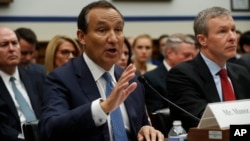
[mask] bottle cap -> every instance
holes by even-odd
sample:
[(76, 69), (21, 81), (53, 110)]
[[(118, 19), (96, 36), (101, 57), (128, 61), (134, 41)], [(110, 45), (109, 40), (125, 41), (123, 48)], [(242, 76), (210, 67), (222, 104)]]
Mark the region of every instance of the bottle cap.
[(179, 120), (174, 120), (173, 123), (173, 125), (182, 125), (182, 122)]

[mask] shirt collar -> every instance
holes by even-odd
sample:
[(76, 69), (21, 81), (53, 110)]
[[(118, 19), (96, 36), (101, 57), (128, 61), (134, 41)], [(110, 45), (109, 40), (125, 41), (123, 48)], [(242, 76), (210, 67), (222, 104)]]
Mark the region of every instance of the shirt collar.
[(168, 72), (171, 68), (171, 67), (167, 62), (164, 58), (163, 63), (167, 70)]
[[(90, 59), (86, 54), (87, 53), (83, 53), (83, 58), (85, 59), (86, 63), (90, 70), (92, 75), (93, 76), (95, 81), (96, 81), (102, 77), (103, 73), (106, 72), (106, 71)], [(114, 73), (114, 64), (109, 71), (107, 71), (111, 76), (113, 81), (115, 80)]]
[(9, 82), (11, 76), (16, 77), (14, 78), (18, 81), (22, 81), (20, 79), (19, 71), (16, 66), (16, 69), (13, 75), (10, 75), (6, 73), (1, 70), (0, 71), (0, 75), (2, 78), (4, 82)]
[[(206, 57), (203, 53), (200, 53), (202, 58), (203, 58), (210, 71), (212, 74), (213, 75), (217, 75), (217, 74), (221, 69), (222, 68), (210, 59)], [(223, 68), (227, 69), (226, 68), (226, 66), (225, 64)]]

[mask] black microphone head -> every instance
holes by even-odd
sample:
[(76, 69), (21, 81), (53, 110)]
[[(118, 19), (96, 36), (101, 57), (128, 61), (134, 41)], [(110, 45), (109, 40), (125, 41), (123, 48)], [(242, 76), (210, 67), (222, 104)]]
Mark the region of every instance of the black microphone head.
[(144, 76), (143, 75), (139, 75), (141, 76), (138, 76), (138, 80), (142, 83), (145, 84), (146, 81)]

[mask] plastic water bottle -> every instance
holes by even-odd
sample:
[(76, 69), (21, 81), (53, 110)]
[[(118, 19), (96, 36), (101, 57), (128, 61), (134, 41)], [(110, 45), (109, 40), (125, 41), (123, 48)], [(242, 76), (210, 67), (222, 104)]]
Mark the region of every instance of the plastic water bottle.
[(187, 134), (185, 130), (182, 126), (182, 124), (180, 120), (176, 120), (174, 121), (173, 122), (173, 126), (169, 132), (168, 135), (168, 141), (186, 141), (187, 139)]

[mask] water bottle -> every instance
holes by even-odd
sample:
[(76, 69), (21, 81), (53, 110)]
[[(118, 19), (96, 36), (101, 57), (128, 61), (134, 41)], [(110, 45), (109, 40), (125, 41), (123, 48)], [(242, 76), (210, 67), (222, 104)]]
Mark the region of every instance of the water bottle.
[(182, 126), (182, 124), (180, 120), (177, 120), (173, 121), (173, 126), (169, 132), (168, 135), (168, 141), (187, 141), (187, 134), (185, 130)]

